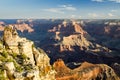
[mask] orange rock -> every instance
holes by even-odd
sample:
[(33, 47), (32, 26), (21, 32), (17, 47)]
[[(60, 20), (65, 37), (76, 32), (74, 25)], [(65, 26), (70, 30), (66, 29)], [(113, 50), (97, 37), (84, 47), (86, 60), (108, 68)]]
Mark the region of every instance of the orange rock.
[[(64, 63), (65, 62), (61, 59), (58, 59), (54, 64), (53, 66), (55, 69), (57, 73), (56, 76), (56, 80), (98, 80), (98, 78), (101, 80), (106, 79), (104, 80), (109, 80), (107, 79), (112, 80), (114, 77), (114, 80), (119, 80), (119, 79), (115, 73), (113, 69), (108, 66), (104, 64), (93, 64), (86, 62), (82, 63), (81, 66), (80, 66), (77, 68), (73, 69), (73, 70), (67, 67), (66, 66)], [(106, 74), (106, 78), (105, 76)]]

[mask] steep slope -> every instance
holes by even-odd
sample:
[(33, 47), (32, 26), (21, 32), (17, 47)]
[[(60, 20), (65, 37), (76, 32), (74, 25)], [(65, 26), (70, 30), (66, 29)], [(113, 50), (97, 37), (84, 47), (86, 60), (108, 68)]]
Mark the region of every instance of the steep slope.
[[(22, 32), (27, 31), (30, 33), (35, 31), (34, 30), (32, 27), (33, 26), (31, 21), (31, 23), (29, 22), (28, 24), (26, 21), (26, 24), (24, 20), (22, 23), (19, 19), (16, 23), (8, 24), (10, 26), (14, 26), (17, 30)], [(4, 29), (7, 24), (6, 23), (1, 21), (0, 24), (0, 31), (4, 31)]]
[(54, 63), (54, 67), (57, 72), (56, 76), (56, 80), (120, 80), (118, 76), (117, 76), (112, 68), (104, 64), (93, 64), (86, 62), (82, 63), (78, 68), (72, 70), (65, 66), (64, 62), (60, 59), (58, 60)]
[(48, 34), (51, 34), (51, 36), (50, 36), (45, 40), (44, 40), (40, 42), (44, 44), (41, 45), (41, 48), (45, 50), (48, 54), (51, 59), (51, 63), (52, 63), (58, 59), (58, 58), (62, 58), (66, 63), (69, 62), (73, 62), (77, 61), (78, 62), (87, 61), (95, 63), (107, 63), (105, 62), (109, 63), (107, 61), (103, 61), (102, 57), (105, 56), (105, 57), (109, 57), (113, 56), (109, 53), (111, 53), (111, 50), (107, 48), (96, 43), (95, 44), (94, 38), (93, 38), (82, 28), (80, 24), (75, 21), (71, 21), (67, 22), (68, 21), (63, 21), (63, 23), (62, 24), (58, 24), (58, 25), (54, 27), (49, 30), (48, 29)]
[(85, 24), (84, 28), (88, 33), (89, 31), (89, 34), (95, 38), (97, 43), (101, 43), (100, 44), (110, 48), (111, 49), (117, 51), (116, 53), (119, 53), (120, 51), (120, 20), (116, 20), (112, 19), (114, 20), (104, 20), (94, 21), (86, 22), (86, 26)]
[[(80, 50), (83, 50), (95, 52), (109, 52), (110, 50), (102, 46), (101, 46), (98, 44), (90, 42), (89, 40), (93, 40), (93, 38), (84, 30), (82, 28), (77, 22), (73, 21), (72, 21), (69, 23), (68, 24), (65, 20), (62, 24), (60, 24), (52, 29), (48, 30), (48, 32), (54, 33), (54, 36), (50, 37), (52, 38), (56, 41), (58, 42), (55, 44), (60, 46), (60, 50), (61, 52), (64, 51), (68, 51), (66, 50), (70, 51), (74, 51), (74, 48), (73, 47), (79, 46)], [(60, 44), (57, 44), (58, 43)]]
[(33, 42), (24, 38), (19, 37), (17, 32), (15, 28), (12, 26), (8, 26), (10, 27), (5, 27), (3, 35), (3, 39), (1, 40), (0, 47), (0, 76), (1, 74), (0, 79), (3, 80), (55, 80), (55, 71), (54, 71), (49, 63), (50, 59), (49, 58), (44, 51), (40, 49), (38, 51), (35, 47)]

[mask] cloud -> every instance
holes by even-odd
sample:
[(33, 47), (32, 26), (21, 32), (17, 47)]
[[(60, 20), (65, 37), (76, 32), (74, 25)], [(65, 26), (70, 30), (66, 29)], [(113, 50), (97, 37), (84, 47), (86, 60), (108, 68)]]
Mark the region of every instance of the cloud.
[(114, 17), (116, 15), (111, 14), (113, 13), (108, 13), (109, 18), (110, 17)]
[(99, 16), (98, 14), (94, 13), (88, 13), (89, 16), (95, 18)]
[(71, 18), (75, 18), (77, 16), (75, 15), (71, 15)]
[(93, 0), (91, 1), (100, 2), (104, 2), (104, 0)]
[(64, 10), (74, 11), (78, 10), (76, 8), (71, 5), (60, 5), (59, 7)]
[(54, 8), (42, 9), (45, 11), (56, 13), (64, 14), (66, 11), (76, 11), (77, 9), (71, 5), (59, 5), (58, 7)]
[(106, 18), (110, 19), (108, 18), (114, 18), (118, 16), (112, 13), (113, 12), (109, 12), (107, 13), (97, 13), (99, 14), (95, 13), (88, 13), (88, 17), (94, 19), (101, 19), (99, 18), (106, 19), (104, 18), (108, 19)]
[(82, 18), (82, 16), (73, 14), (69, 16), (71, 19), (78, 19)]
[(43, 10), (48, 12), (59, 13), (64, 14), (64, 13), (61, 9), (55, 8), (50, 8), (48, 9), (43, 9)]
[(108, 2), (111, 2), (120, 3), (120, 0), (92, 0), (90, 1), (101, 2), (106, 2), (104, 1)]
[(120, 0), (108, 0), (116, 3), (120, 3)]

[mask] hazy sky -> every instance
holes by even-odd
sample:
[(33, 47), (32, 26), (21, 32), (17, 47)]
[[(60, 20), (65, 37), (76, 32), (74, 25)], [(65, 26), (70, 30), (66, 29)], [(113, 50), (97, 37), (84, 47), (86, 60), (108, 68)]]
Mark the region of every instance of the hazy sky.
[(44, 19), (53, 18), (71, 18), (88, 19), (102, 19), (100, 18), (107, 19), (111, 19), (115, 18), (120, 19), (120, 0), (0, 0), (0, 19), (4, 19), (25, 18), (34, 18), (41, 19), (46, 18)]

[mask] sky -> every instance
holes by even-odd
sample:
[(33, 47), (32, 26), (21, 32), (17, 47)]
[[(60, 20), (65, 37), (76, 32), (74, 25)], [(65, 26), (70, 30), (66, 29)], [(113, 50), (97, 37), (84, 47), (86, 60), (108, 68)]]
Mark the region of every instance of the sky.
[(120, 0), (0, 0), (0, 19), (72, 19), (70, 18), (77, 19), (120, 19)]

